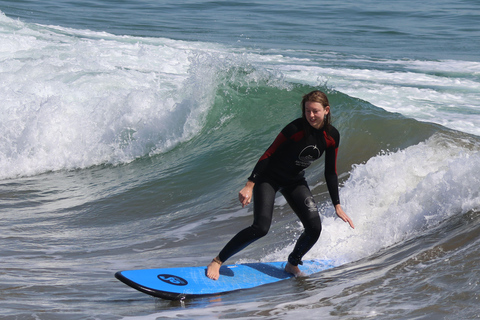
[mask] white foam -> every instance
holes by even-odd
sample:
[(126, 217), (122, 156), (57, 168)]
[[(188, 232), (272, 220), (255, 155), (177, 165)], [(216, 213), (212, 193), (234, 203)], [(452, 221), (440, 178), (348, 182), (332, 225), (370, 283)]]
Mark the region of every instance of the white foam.
[[(369, 102), (390, 112), (397, 112), (409, 117), (422, 121), (437, 123), (452, 129), (474, 134), (480, 136), (480, 97), (479, 84), (480, 62), (456, 61), (379, 60), (362, 58), (348, 60), (345, 65), (332, 67), (323, 66), (318, 62), (310, 61), (311, 65), (285, 64), (278, 67), (286, 74), (287, 80), (314, 85), (326, 83), (336, 90)], [(320, 61), (330, 65), (333, 61)]]
[[(305, 258), (333, 259), (338, 264), (354, 261), (366, 257), (386, 247), (423, 233), (425, 229), (437, 226), (448, 217), (480, 209), (480, 178), (477, 174), (480, 170), (480, 153), (478, 145), (458, 139), (454, 140), (442, 135), (436, 135), (426, 141), (394, 153), (387, 153), (371, 158), (368, 162), (354, 167), (349, 178), (341, 189), (340, 194), (344, 209), (356, 224), (353, 230), (336, 216), (331, 206), (321, 209), (323, 228), (320, 240)], [(265, 258), (264, 260), (281, 259), (292, 250), (294, 244)]]
[(0, 125), (0, 178), (35, 174), (52, 170), (80, 168), (107, 163), (115, 164), (128, 162), (146, 155), (162, 152), (195, 135), (203, 126), (205, 114), (211, 106), (215, 87), (215, 67), (207, 61), (216, 57), (210, 53), (215, 49), (213, 45), (176, 41), (165, 39), (147, 39), (117, 36), (85, 30), (76, 30), (57, 27), (26, 24), (0, 15), (0, 69), (1, 79), (0, 94), (2, 98)]

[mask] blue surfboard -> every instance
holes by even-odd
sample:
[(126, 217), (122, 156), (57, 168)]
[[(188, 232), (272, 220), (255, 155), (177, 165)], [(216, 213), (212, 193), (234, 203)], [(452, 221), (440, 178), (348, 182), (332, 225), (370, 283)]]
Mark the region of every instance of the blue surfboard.
[[(129, 286), (142, 292), (160, 298), (171, 300), (178, 300), (203, 296), (214, 295), (238, 290), (247, 289), (291, 278), (294, 276), (284, 271), (286, 262), (262, 262), (260, 263), (250, 263), (229, 265), (225, 265), (220, 268), (220, 278), (217, 280), (211, 280), (206, 275), (207, 267), (160, 268), (156, 269), (147, 269), (120, 271), (115, 274), (116, 278)], [(303, 265), (299, 265), (300, 270), (307, 275), (310, 275), (334, 267), (333, 262), (326, 260), (310, 260), (303, 261)]]

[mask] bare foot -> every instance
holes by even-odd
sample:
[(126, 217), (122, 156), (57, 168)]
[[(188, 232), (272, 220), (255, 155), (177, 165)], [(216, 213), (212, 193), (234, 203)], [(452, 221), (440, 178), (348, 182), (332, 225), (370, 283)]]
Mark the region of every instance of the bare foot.
[(307, 275), (300, 270), (298, 266), (295, 266), (293, 265), (289, 262), (288, 261), (285, 267), (285, 271), (292, 274), (296, 277), (306, 277)]
[(218, 279), (220, 275), (219, 271), (221, 266), (221, 264), (214, 259), (208, 266), (207, 269), (206, 276), (211, 279), (214, 280), (218, 280)]

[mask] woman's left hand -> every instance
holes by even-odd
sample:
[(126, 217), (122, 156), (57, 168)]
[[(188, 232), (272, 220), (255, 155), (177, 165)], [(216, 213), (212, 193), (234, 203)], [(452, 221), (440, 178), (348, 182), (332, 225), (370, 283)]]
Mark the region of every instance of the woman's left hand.
[(352, 228), (354, 229), (355, 228), (353, 222), (347, 215), (343, 210), (340, 204), (339, 204), (335, 206), (335, 209), (337, 216), (341, 218), (344, 222), (348, 222), (351, 227)]

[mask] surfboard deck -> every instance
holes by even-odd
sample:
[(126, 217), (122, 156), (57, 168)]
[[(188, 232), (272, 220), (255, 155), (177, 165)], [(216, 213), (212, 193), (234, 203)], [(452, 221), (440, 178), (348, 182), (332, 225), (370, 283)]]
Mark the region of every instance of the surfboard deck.
[[(251, 263), (228, 265), (223, 265), (220, 269), (220, 278), (217, 280), (212, 280), (206, 277), (207, 266), (197, 267), (165, 268), (132, 270), (122, 271), (115, 273), (116, 278), (131, 287), (144, 293), (160, 298), (171, 300), (175, 300), (220, 294), (238, 290), (247, 289), (292, 278), (293, 275), (284, 271), (286, 262), (260, 262), (256, 263)], [(302, 272), (309, 275), (334, 267), (333, 263), (328, 260), (306, 260), (299, 267)]]

